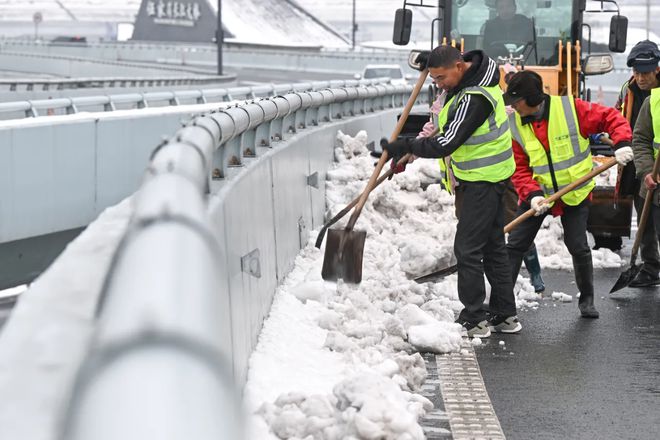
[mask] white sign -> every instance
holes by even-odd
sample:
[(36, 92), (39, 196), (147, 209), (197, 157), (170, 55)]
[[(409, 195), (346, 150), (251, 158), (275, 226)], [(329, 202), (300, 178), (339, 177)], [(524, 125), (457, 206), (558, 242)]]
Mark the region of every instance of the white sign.
[(146, 11), (148, 16), (154, 18), (154, 23), (180, 26), (193, 27), (202, 15), (199, 3), (190, 3), (173, 0), (151, 0), (146, 3)]
[(33, 22), (36, 24), (38, 24), (42, 22), (43, 18), (42, 13), (40, 12), (35, 12), (33, 15)]

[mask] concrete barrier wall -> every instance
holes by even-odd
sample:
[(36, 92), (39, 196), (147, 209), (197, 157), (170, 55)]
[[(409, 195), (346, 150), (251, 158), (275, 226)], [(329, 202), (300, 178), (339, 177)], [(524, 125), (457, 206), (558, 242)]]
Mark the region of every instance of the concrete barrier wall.
[[(38, 412), (43, 423), (24, 426), (10, 412), (0, 413), (12, 433), (24, 433), (15, 438), (54, 439), (122, 438), (163, 437), (174, 431), (193, 438), (241, 438), (237, 399), (232, 389), (242, 386), (246, 378), (249, 358), (277, 287), (289, 271), (310, 230), (322, 225), (325, 208), (325, 173), (332, 163), (337, 130), (353, 135), (367, 129), (370, 142), (390, 133), (412, 87), (390, 85), (323, 90), (317, 92), (295, 93), (207, 113), (192, 119), (152, 152), (139, 189), (132, 197), (133, 215), (115, 253), (101, 289), (83, 304), (66, 304), (73, 316), (92, 327), (84, 336), (58, 342), (75, 357), (60, 356), (56, 374), (39, 366), (40, 358), (22, 357), (20, 353), (37, 351), (40, 341), (23, 337), (35, 327), (58, 328), (68, 322), (48, 322), (64, 315), (43, 315), (36, 296), (31, 307), (8, 322), (0, 347), (6, 359), (20, 358), (25, 365), (14, 371), (7, 371), (0, 382), (4, 400), (19, 400), (21, 410)], [(132, 154), (131, 148), (116, 148), (134, 134), (126, 126), (107, 126), (105, 159), (95, 165), (113, 167)], [(31, 383), (29, 394), (10, 384)], [(92, 124), (98, 134), (98, 122), (82, 120), (70, 123)], [(146, 127), (145, 120), (136, 120), (135, 130)], [(30, 320), (32, 311), (42, 318)], [(194, 413), (200, 417), (175, 416)]]
[[(139, 110), (118, 110), (105, 113), (80, 113), (69, 116), (52, 116), (0, 122), (0, 261), (5, 269), (0, 274), (0, 288), (12, 287), (18, 283), (28, 283), (52, 261), (75, 231), (80, 231), (106, 207), (113, 205), (137, 189), (150, 154), (164, 134), (171, 133), (173, 128), (206, 111), (216, 110), (212, 124), (223, 129), (223, 139), (217, 140), (226, 144), (212, 160), (219, 163), (213, 167), (221, 176), (241, 169), (239, 165), (252, 161), (257, 149), (271, 144), (304, 126), (313, 126), (333, 117), (370, 112), (380, 107), (402, 105), (404, 87), (394, 88), (381, 82), (348, 80), (204, 90), (202, 95), (150, 93), (48, 101), (58, 105), (72, 105), (78, 111), (87, 104), (116, 107), (131, 103), (145, 107)], [(244, 105), (236, 108), (236, 101), (198, 105), (185, 105), (182, 101), (187, 95), (196, 96), (195, 101), (241, 99)], [(155, 99), (170, 99), (177, 102), (166, 108), (150, 108)], [(182, 132), (185, 141), (196, 142), (195, 128), (189, 127)], [(62, 240), (53, 240), (61, 234)], [(192, 133), (192, 139), (185, 138)]]
[(117, 203), (137, 189), (150, 154), (161, 137), (186, 118), (190, 118), (196, 113), (182, 109), (180, 113), (135, 113), (132, 117), (116, 118), (104, 118), (92, 114), (34, 119), (30, 121), (0, 123), (0, 243), (8, 242), (81, 227), (89, 223), (105, 208)]
[[(375, 115), (334, 122), (312, 131), (294, 135), (281, 146), (275, 146), (256, 163), (233, 178), (231, 185), (219, 186), (209, 201), (209, 212), (214, 233), (218, 234), (223, 257), (219, 267), (223, 281), (217, 293), (229, 295), (231, 308), (223, 318), (232, 322), (232, 340), (225, 342), (226, 347), (232, 347), (233, 371), (237, 383), (242, 384), (246, 378), (249, 357), (256, 343), (261, 326), (268, 313), (276, 288), (291, 269), (295, 258), (306, 243), (311, 231), (322, 227), (325, 210), (325, 176), (334, 159), (333, 153), (338, 129), (353, 136), (360, 130), (367, 130), (372, 141), (392, 132), (399, 110), (390, 110)], [(258, 251), (259, 276), (252, 275), (241, 267), (242, 258)], [(315, 175), (318, 179), (318, 188), (308, 185), (308, 177)]]
[[(160, 374), (172, 369), (209, 368), (219, 373), (206, 381), (204, 398), (214, 397), (215, 412), (223, 414), (233, 396), (227, 392), (223, 378), (230, 375), (238, 388), (246, 381), (249, 359), (277, 288), (291, 268), (311, 229), (321, 227), (325, 209), (325, 174), (332, 163), (337, 130), (354, 135), (360, 130), (367, 130), (373, 142), (393, 129), (397, 114), (413, 87), (388, 85), (288, 94), (210, 113), (194, 119), (154, 152), (135, 202), (135, 213), (107, 274), (98, 309), (99, 325), (77, 379), (64, 419), (64, 439), (81, 439), (96, 426), (117, 426), (116, 401), (108, 391), (128, 383), (139, 383), (140, 373), (152, 369)], [(154, 344), (166, 343), (172, 351), (166, 369), (157, 365), (163, 358), (147, 356)], [(166, 395), (186, 393), (186, 387), (202, 384), (165, 381)], [(119, 351), (131, 368), (116, 369), (108, 358)], [(161, 405), (138, 396), (153, 413), (159, 414)], [(142, 426), (144, 417), (135, 417), (129, 422)], [(136, 345), (140, 348), (127, 353), (120, 347)], [(240, 438), (226, 433), (217, 432), (218, 438)]]
[[(222, 147), (214, 157), (214, 168), (222, 177), (242, 169), (239, 165), (250, 162), (256, 150), (294, 133), (302, 126), (314, 126), (337, 117), (345, 118), (353, 114), (371, 113), (379, 109), (400, 106), (405, 99), (406, 87), (374, 83), (340, 82), (339, 87), (305, 91), (306, 85), (302, 83), (297, 91), (269, 99), (254, 100), (243, 106), (224, 109), (228, 104), (207, 104), (203, 106), (173, 106), (166, 109), (145, 109), (137, 111), (118, 111), (111, 114), (89, 113), (0, 122), (0, 244), (7, 242), (83, 227), (95, 218), (101, 210), (118, 202), (137, 189), (150, 155), (162, 137), (175, 127), (210, 109), (218, 110), (212, 117), (213, 123), (223, 130)], [(348, 100), (347, 90), (354, 90), (354, 99)], [(246, 93), (253, 95), (253, 88), (246, 88)], [(298, 160), (295, 151), (290, 160)], [(286, 175), (283, 170), (275, 169), (280, 173)], [(235, 95), (239, 89), (231, 89)]]

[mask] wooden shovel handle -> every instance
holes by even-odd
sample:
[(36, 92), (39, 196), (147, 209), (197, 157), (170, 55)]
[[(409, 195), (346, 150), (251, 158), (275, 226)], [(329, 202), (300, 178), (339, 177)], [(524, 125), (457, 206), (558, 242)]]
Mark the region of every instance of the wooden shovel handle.
[[(610, 158), (604, 163), (587, 174), (566, 186), (552, 195), (546, 198), (546, 203), (551, 203), (556, 201), (569, 192), (611, 167), (617, 164), (616, 158)], [(521, 223), (535, 214), (534, 209), (530, 209), (516, 218), (504, 227), (504, 234), (509, 232)]]
[[(345, 229), (352, 230), (370, 193), (376, 185), (377, 179), (384, 165), (389, 159), (386, 149), (382, 154), (351, 216)], [(428, 70), (424, 69), (420, 74), (417, 82), (404, 108), (396, 126), (388, 142), (393, 142), (397, 139), (421, 90), (428, 75)]]
[[(344, 208), (334, 216), (334, 217), (324, 224), (318, 234), (315, 246), (320, 249), (323, 239), (328, 228), (345, 216), (352, 208), (356, 206), (361, 196), (359, 196), (354, 199)], [(376, 186), (380, 185), (384, 181), (391, 177), (394, 173), (394, 169), (391, 168), (381, 175), (376, 182)], [(397, 163), (397, 165), (402, 165), (408, 162), (412, 156), (411, 154), (405, 154)]]
[[(641, 243), (641, 239), (645, 229), (651, 208), (653, 196), (656, 189), (652, 190), (648, 190), (645, 199), (641, 215), (639, 221), (639, 223), (631, 253), (631, 267), (636, 261), (638, 251)], [(660, 153), (655, 159), (652, 174), (653, 178), (657, 183), (657, 177), (660, 170)], [(644, 185), (643, 180), (641, 185)]]

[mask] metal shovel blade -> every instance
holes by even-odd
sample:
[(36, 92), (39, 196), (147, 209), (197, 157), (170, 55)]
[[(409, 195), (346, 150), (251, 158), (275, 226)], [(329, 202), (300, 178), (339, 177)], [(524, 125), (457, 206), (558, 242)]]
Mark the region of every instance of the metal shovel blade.
[(642, 265), (638, 265), (632, 264), (631, 267), (622, 273), (612, 288), (609, 293), (612, 293), (626, 287), (634, 280), (641, 270)]
[(362, 276), (362, 268), (364, 245), (366, 237), (366, 231), (360, 231), (341, 229), (330, 229), (328, 231), (322, 271), (322, 279), (329, 281), (335, 281), (342, 278), (344, 282), (357, 284), (361, 282)]

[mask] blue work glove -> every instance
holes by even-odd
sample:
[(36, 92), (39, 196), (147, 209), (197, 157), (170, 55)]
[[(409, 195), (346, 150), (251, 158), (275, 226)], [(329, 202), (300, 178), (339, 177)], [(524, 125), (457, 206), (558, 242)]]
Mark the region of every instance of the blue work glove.
[(606, 133), (595, 133), (597, 134), (593, 134), (589, 135), (589, 139), (592, 144), (599, 145), (606, 145), (603, 141), (603, 137), (607, 135)]

